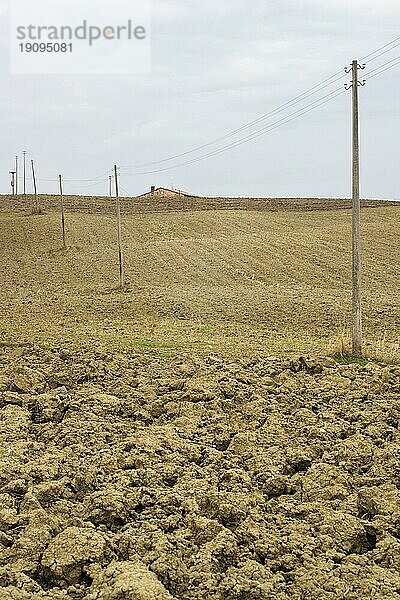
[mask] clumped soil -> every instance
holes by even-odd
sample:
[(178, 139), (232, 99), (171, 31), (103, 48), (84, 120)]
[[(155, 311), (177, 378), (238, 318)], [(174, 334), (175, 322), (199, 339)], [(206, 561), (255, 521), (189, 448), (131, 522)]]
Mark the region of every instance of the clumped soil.
[(400, 367), (375, 365), (341, 365), (324, 358), (230, 360), (221, 356), (164, 358), (147, 353), (102, 353), (22, 348), (3, 350), (0, 356), (0, 596), (2, 600), (339, 600), (400, 598)]

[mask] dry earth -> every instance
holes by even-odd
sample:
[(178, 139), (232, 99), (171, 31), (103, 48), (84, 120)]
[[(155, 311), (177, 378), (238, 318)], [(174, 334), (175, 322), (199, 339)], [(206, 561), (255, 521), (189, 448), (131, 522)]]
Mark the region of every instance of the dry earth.
[[(229, 201), (212, 201), (213, 210), (190, 209), (175, 199), (175, 212), (170, 200), (141, 204), (139, 200), (124, 199), (123, 232), (127, 287), (123, 294), (118, 291), (118, 266), (115, 219), (111, 199), (92, 198), (92, 209), (87, 207), (88, 198), (70, 198), (66, 217), (68, 250), (62, 251), (59, 218), (54, 200), (48, 199), (45, 215), (31, 215), (29, 208), (31, 200), (18, 199), (21, 210), (11, 211), (4, 196), (0, 201), (0, 266), (2, 273), (0, 292), (0, 340), (6, 344), (34, 342), (50, 346), (56, 344), (77, 346), (155, 348), (165, 352), (252, 354), (255, 350), (266, 353), (327, 353), (343, 334), (348, 335), (351, 318), (351, 214), (348, 201), (309, 201), (236, 200), (235, 209), (228, 209)], [(399, 344), (400, 316), (399, 278), (400, 248), (398, 241), (400, 222), (400, 204), (364, 203), (362, 214), (363, 251), (363, 304), (366, 347), (373, 353), (383, 350), (391, 360), (400, 360)], [(192, 199), (201, 207), (212, 200)], [(253, 208), (258, 203), (263, 210)]]
[[(114, 214), (108, 199), (67, 199), (67, 251), (61, 250), (60, 221), (54, 199), (48, 198), (44, 215), (30, 214), (30, 197), (16, 206), (0, 198), (0, 481), (0, 600), (400, 600), (400, 366), (373, 363), (338, 365), (332, 358), (302, 358), (321, 355), (350, 324), (350, 213), (348, 201), (292, 201), (185, 199), (180, 206), (170, 200), (144, 204), (135, 199), (124, 205), (123, 227), (127, 288), (118, 292)], [(370, 202), (363, 205), (364, 278), (363, 303), (367, 348), (384, 350), (394, 360), (399, 359), (399, 206)]]
[[(319, 211), (351, 209), (351, 203), (349, 199), (285, 198), (238, 198), (193, 196), (185, 195), (181, 197), (168, 197), (144, 195), (137, 197), (121, 197), (121, 203), (123, 214), (141, 214), (165, 212), (180, 212), (214, 210), (250, 210), (274, 212), (285, 211)], [(64, 196), (65, 209), (70, 212), (80, 212), (92, 214), (115, 214), (115, 198), (99, 196)], [(35, 201), (33, 196), (4, 196), (0, 196), (0, 206), (4, 209), (23, 210), (35, 208)], [(41, 195), (39, 199), (39, 207), (45, 211), (59, 208), (60, 201), (59, 196), (47, 195)], [(397, 202), (376, 200), (362, 200), (362, 208), (375, 208), (391, 206), (398, 206)]]
[(250, 361), (226, 359), (216, 355), (200, 358), (176, 357), (165, 361), (145, 353), (94, 353), (19, 348), (3, 350), (0, 355), (0, 594), (1, 600), (395, 600), (400, 596), (400, 367), (372, 364), (339, 366), (332, 360), (256, 358)]

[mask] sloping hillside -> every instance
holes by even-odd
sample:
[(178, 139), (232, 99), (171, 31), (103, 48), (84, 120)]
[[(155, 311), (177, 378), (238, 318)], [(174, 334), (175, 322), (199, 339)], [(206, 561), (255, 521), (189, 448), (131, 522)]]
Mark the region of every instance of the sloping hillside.
[[(45, 344), (69, 343), (79, 345), (151, 347), (206, 352), (210, 350), (229, 352), (324, 352), (349, 328), (351, 315), (350, 211), (259, 211), (231, 210), (136, 214), (123, 215), (123, 241), (125, 252), (127, 289), (122, 294), (118, 289), (118, 263), (115, 215), (66, 212), (68, 250), (62, 251), (59, 214), (49, 210), (43, 215), (33, 215), (26, 211), (3, 211), (0, 215), (2, 285), (0, 289), (1, 335), (3, 343), (38, 342)], [(396, 206), (363, 209), (363, 303), (366, 340), (373, 348), (384, 346), (393, 354), (398, 347), (400, 323), (399, 274), (400, 254), (398, 239), (400, 212)]]

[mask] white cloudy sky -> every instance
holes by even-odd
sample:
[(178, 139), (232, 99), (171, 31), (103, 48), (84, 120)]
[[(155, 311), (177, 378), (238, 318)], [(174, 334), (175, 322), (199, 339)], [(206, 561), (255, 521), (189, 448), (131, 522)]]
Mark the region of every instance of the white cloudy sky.
[[(105, 193), (107, 189), (107, 172), (115, 162), (121, 166), (121, 183), (124, 191), (137, 195), (153, 185), (173, 186), (194, 193), (213, 195), (280, 196), (347, 196), (351, 193), (350, 92), (248, 143), (199, 162), (174, 169), (169, 167), (215, 149), (239, 138), (229, 138), (201, 151), (155, 167), (169, 169), (160, 173), (138, 174), (147, 168), (135, 171), (134, 166), (182, 153), (215, 139), (272, 110), (340, 70), (354, 58), (361, 58), (399, 36), (400, 3), (395, 0), (244, 0), (152, 0), (152, 72), (148, 75), (11, 75), (7, 48), (9, 37), (9, 6), (1, 0), (0, 124), (1, 136), (0, 171), (0, 193), (7, 193), (14, 156), (25, 148), (36, 161), (39, 180), (55, 178), (60, 171), (68, 179), (90, 179), (104, 173), (104, 178), (95, 184), (66, 182), (66, 193)], [(400, 198), (399, 122), (400, 112), (400, 65), (368, 81), (360, 91), (360, 107), (362, 123), (362, 193), (364, 197)], [(366, 72), (400, 55), (400, 46), (367, 65)], [(56, 191), (56, 183), (39, 181), (41, 193)], [(343, 84), (337, 83), (306, 101), (305, 105)], [(272, 123), (303, 105), (297, 106), (265, 123)], [(97, 0), (98, 5), (113, 6), (108, 0)]]

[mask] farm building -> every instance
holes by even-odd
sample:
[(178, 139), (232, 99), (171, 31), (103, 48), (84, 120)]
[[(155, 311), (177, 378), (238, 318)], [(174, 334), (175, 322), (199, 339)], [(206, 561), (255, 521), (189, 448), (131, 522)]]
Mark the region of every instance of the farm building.
[(139, 197), (147, 198), (151, 198), (152, 196), (156, 196), (160, 198), (172, 198), (189, 197), (192, 195), (181, 190), (171, 189), (166, 188), (162, 187), (158, 187), (152, 186), (150, 191), (143, 194)]

